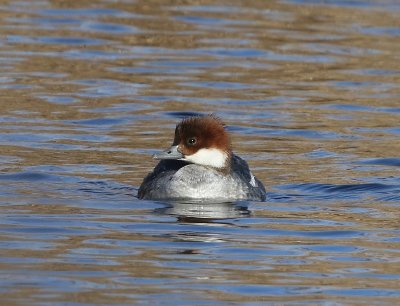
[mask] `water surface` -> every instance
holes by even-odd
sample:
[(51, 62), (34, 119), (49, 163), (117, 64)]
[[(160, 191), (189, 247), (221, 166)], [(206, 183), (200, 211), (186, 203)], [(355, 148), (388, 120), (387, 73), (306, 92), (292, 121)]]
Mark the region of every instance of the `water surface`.
[[(399, 3), (393, 0), (377, 1), (185, 1), (54, 1), (0, 1), (0, 191), (1, 303), (6, 305), (228, 305), (400, 305), (400, 211), (400, 126), (400, 44)], [(205, 203), (176, 203), (141, 201), (135, 197), (142, 178), (156, 165), (150, 155), (171, 143), (175, 124), (186, 115), (215, 113), (225, 121), (231, 134), (235, 151), (248, 161), (254, 173), (268, 188), (267, 202)]]

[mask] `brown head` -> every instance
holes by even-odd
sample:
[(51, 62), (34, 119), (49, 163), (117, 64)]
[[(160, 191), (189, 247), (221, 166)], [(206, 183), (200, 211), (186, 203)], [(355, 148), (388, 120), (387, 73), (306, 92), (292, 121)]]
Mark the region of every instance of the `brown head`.
[(171, 148), (153, 157), (157, 159), (177, 159), (187, 161), (192, 163), (221, 169), (225, 169), (230, 166), (231, 154), (231, 148), (229, 136), (225, 130), (223, 124), (219, 118), (213, 115), (207, 115), (203, 116), (195, 116), (184, 119), (176, 126), (174, 140)]

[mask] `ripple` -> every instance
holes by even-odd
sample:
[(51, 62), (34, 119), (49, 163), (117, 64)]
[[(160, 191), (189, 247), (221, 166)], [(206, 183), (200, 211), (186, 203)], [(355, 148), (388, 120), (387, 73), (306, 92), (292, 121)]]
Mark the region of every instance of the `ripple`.
[(106, 117), (104, 118), (84, 119), (80, 120), (68, 121), (67, 122), (75, 124), (91, 126), (108, 126), (108, 127), (117, 125), (121, 125), (127, 122), (131, 118), (127, 117), (123, 117), (113, 118)]
[(363, 184), (344, 184), (340, 185), (322, 184), (304, 184), (298, 185), (301, 189), (309, 191), (321, 191), (330, 193), (334, 193), (351, 192), (349, 193), (360, 192), (370, 191), (372, 192), (381, 190), (385, 190), (394, 188), (394, 186), (384, 184), (376, 183), (367, 183)]
[(189, 53), (195, 54), (212, 56), (219, 57), (230, 57), (234, 58), (238, 57), (249, 58), (256, 58), (274, 61), (304, 62), (319, 62), (323, 63), (336, 62), (340, 60), (334, 56), (314, 55), (310, 56), (301, 54), (285, 54), (277, 53), (270, 51), (265, 51), (257, 49), (245, 48), (227, 48), (211, 47), (209, 48), (202, 48), (194, 49)]
[(22, 173), (1, 174), (0, 175), (0, 180), (23, 181), (61, 181), (60, 177), (44, 173), (32, 172), (20, 172)]
[(376, 8), (390, 10), (396, 10), (400, 9), (399, 4), (394, 0), (384, 0), (383, 3), (373, 1), (357, 0), (304, 0), (286, 0), (286, 2), (297, 4), (315, 5), (332, 6), (344, 7), (363, 8), (367, 9), (368, 8)]
[(174, 118), (178, 118), (181, 119), (192, 116), (197, 116), (201, 115), (201, 113), (193, 112), (166, 112), (165, 114)]
[[(1, 299), (13, 305), (99, 304), (180, 305), (347, 304), (394, 304), (398, 301), (399, 225), (400, 187), (398, 145), (400, 109), (398, 105), (398, 0), (369, 1), (365, 0), (246, 1), (217, 5), (186, 1), (177, 3), (103, 0), (74, 1), (3, 1), (0, 5), (3, 38), (0, 42), (0, 78), (2, 114), (0, 118), (0, 222), (1, 274), (6, 276), (0, 280)], [(168, 145), (175, 123), (183, 117), (214, 112), (226, 122), (236, 152), (246, 159), (254, 172), (268, 187), (268, 199), (264, 202), (237, 201), (232, 203), (144, 201), (137, 199), (138, 185), (156, 163), (148, 156), (158, 148)]]
[(357, 138), (352, 135), (339, 134), (332, 132), (318, 131), (314, 130), (298, 129), (282, 129), (280, 128), (272, 129), (257, 127), (233, 126), (229, 127), (233, 131), (248, 135), (258, 135), (281, 136), (292, 136), (311, 139), (328, 139), (351, 138)]
[(101, 8), (85, 8), (77, 9), (65, 8), (60, 9), (42, 9), (35, 12), (42, 15), (63, 16), (79, 16), (83, 17), (90, 16), (119, 16), (123, 17), (134, 16), (132, 13), (132, 15), (117, 9)]
[(57, 96), (40, 96), (38, 97), (47, 101), (47, 102), (59, 104), (66, 104), (75, 103), (79, 101), (78, 99), (72, 97), (56, 95)]
[(336, 289), (326, 290), (327, 295), (328, 294), (335, 295), (356, 296), (362, 296), (366, 297), (370, 296), (373, 297), (386, 296), (390, 296), (399, 297), (400, 295), (399, 291), (397, 290), (382, 289), (360, 288), (347, 289), (343, 288), (340, 288)]
[(264, 85), (262, 86), (253, 84), (249, 84), (234, 82), (224, 82), (220, 81), (210, 82), (202, 82), (196, 81), (198, 82), (184, 82), (179, 84), (183, 86), (198, 87), (212, 88), (223, 89), (234, 89), (238, 90), (245, 89), (258, 88), (262, 88), (269, 87)]
[(366, 159), (361, 161), (360, 163), (364, 164), (375, 165), (394, 166), (396, 167), (400, 166), (400, 158), (374, 158), (370, 159)]
[(146, 84), (131, 83), (123, 82), (107, 79), (84, 79), (71, 82), (74, 84), (82, 85), (86, 88), (75, 94), (81, 97), (100, 97), (132, 95), (136, 94), (140, 88), (146, 87)]
[(86, 31), (102, 32), (106, 33), (119, 34), (131, 34), (136, 33), (134, 34), (141, 33), (139, 29), (132, 26), (122, 25), (124, 24), (118, 24), (98, 22), (94, 22), (88, 21), (90, 22), (84, 22), (84, 23), (80, 25), (81, 30)]
[(70, 140), (90, 142), (111, 142), (115, 140), (115, 138), (110, 136), (103, 135), (85, 134), (76, 134), (54, 133), (34, 133), (36, 134), (26, 132), (26, 133), (20, 132), (22, 133), (0, 133), (0, 141), (4, 144), (12, 144), (14, 145), (18, 143), (27, 146), (35, 144), (38, 145), (41, 143), (47, 143), (47, 141), (50, 145), (52, 141), (57, 140)]
[(43, 37), (34, 37), (18, 35), (7, 35), (7, 39), (9, 43), (30, 44), (45, 44), (68, 45), (72, 46), (81, 45), (101, 45), (106, 44), (107, 41), (103, 39), (97, 39), (85, 37), (49, 37), (51, 36)]
[(184, 75), (192, 74), (196, 74), (200, 72), (200, 70), (193, 69), (189, 69), (185, 67), (181, 67), (177, 66), (179, 67), (168, 68), (162, 67), (113, 67), (108, 70), (127, 74), (138, 74), (143, 75), (147, 74), (156, 75), (164, 74), (171, 75), (175, 75), (186, 74)]
[(359, 29), (361, 33), (371, 35), (380, 35), (378, 36), (384, 35), (396, 37), (400, 36), (400, 29), (398, 26), (397, 28), (393, 27), (362, 27), (364, 28)]

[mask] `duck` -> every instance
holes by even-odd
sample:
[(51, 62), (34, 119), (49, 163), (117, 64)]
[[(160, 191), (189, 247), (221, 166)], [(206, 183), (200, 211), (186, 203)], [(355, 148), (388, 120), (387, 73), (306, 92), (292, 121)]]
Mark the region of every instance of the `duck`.
[(143, 180), (138, 191), (138, 198), (148, 200), (194, 200), (217, 201), (232, 201), (241, 200), (264, 201), (266, 197), (266, 191), (262, 182), (254, 176), (245, 160), (233, 153), (229, 134), (220, 118), (214, 115), (198, 115), (185, 118), (177, 124), (172, 145), (164, 151), (155, 154), (153, 158), (159, 161), (153, 170)]

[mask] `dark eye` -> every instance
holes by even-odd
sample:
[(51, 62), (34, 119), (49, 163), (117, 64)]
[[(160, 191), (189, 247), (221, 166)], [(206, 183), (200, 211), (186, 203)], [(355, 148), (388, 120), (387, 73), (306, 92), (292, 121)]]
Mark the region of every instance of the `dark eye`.
[(195, 137), (192, 137), (187, 139), (187, 144), (190, 146), (192, 146), (196, 144), (197, 140)]

